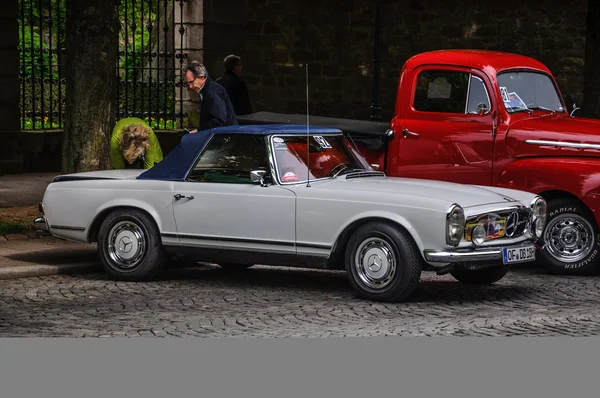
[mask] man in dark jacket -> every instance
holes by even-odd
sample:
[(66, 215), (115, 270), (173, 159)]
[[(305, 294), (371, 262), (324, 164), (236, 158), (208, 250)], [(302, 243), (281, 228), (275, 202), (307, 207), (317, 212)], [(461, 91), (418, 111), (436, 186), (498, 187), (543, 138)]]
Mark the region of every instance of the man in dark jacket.
[(232, 125), (238, 125), (235, 112), (226, 90), (220, 85), (212, 80), (209, 76), (205, 66), (194, 60), (186, 69), (185, 77), (188, 87), (194, 90), (200, 96), (200, 124), (197, 130), (190, 131), (192, 133), (216, 127)]
[(218, 83), (226, 89), (234, 107), (234, 109), (237, 115), (243, 115), (252, 113), (252, 109), (246, 84), (240, 77), (242, 70), (242, 62), (240, 57), (234, 54), (227, 56), (224, 60), (224, 64), (225, 70), (222, 76), (215, 80)]

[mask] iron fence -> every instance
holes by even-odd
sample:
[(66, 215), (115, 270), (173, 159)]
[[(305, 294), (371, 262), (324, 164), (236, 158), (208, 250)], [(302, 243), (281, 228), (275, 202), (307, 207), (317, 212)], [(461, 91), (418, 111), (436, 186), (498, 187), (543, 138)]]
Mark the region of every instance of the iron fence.
[[(183, 65), (188, 55), (180, 48), (176, 48), (176, 35), (181, 35), (178, 43), (182, 43), (185, 30), (182, 23), (185, 0), (122, 0), (120, 8), (119, 57), (117, 66), (118, 76), (118, 105), (117, 118), (133, 116), (145, 119), (153, 128), (166, 129), (180, 128), (186, 115), (182, 110), (183, 90)], [(19, 41), (21, 97), (21, 129), (63, 129), (65, 118), (66, 76), (65, 20), (66, 14), (65, 0), (19, 0)], [(175, 20), (177, 14), (181, 17), (177, 24)]]

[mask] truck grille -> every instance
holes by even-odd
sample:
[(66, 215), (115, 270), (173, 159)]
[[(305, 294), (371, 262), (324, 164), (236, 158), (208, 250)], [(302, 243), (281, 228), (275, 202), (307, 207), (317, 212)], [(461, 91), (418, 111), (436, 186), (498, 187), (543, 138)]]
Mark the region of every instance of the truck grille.
[(470, 243), (473, 229), (481, 224), (486, 230), (486, 242), (499, 239), (513, 239), (521, 236), (529, 230), (532, 213), (530, 209), (526, 207), (517, 207), (495, 212), (491, 212), (471, 217), (466, 221), (464, 239)]

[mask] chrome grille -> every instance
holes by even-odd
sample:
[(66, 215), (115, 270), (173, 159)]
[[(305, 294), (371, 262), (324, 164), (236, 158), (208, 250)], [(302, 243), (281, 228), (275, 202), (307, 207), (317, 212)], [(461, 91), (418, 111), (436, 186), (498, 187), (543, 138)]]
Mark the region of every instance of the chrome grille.
[(514, 207), (495, 211), (484, 213), (469, 217), (466, 222), (465, 229), (465, 233), (464, 237), (467, 242), (471, 242), (471, 235), (474, 228), (481, 224), (486, 230), (486, 242), (501, 239), (513, 239), (521, 236), (529, 230), (532, 213), (530, 208), (524, 207)]

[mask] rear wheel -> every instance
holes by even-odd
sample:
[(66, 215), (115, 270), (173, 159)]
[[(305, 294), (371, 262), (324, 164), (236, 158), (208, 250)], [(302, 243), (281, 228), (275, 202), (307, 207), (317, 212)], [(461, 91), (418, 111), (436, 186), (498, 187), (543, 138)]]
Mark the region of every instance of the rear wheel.
[(462, 283), (466, 284), (485, 285), (492, 284), (500, 280), (508, 273), (509, 269), (508, 267), (503, 265), (495, 267), (487, 268), (476, 270), (469, 270), (463, 267), (458, 267), (450, 273), (455, 279)]
[(584, 275), (589, 274), (597, 270), (600, 264), (600, 240), (598, 226), (591, 212), (577, 200), (565, 198), (548, 201), (548, 219), (544, 234), (545, 248), (539, 252), (539, 264), (552, 274), (575, 275)]
[(140, 281), (152, 279), (162, 270), (168, 260), (163, 249), (158, 228), (151, 217), (138, 210), (115, 210), (106, 217), (100, 228), (98, 239), (98, 249), (101, 261), (106, 271), (113, 277), (120, 280), (135, 281)]
[(384, 222), (371, 222), (359, 228), (351, 237), (346, 248), (345, 261), (346, 270), (352, 287), (357, 291), (360, 297), (376, 301), (396, 302), (407, 299), (416, 289), (420, 278), (422, 261), (417, 248), (408, 233)]

